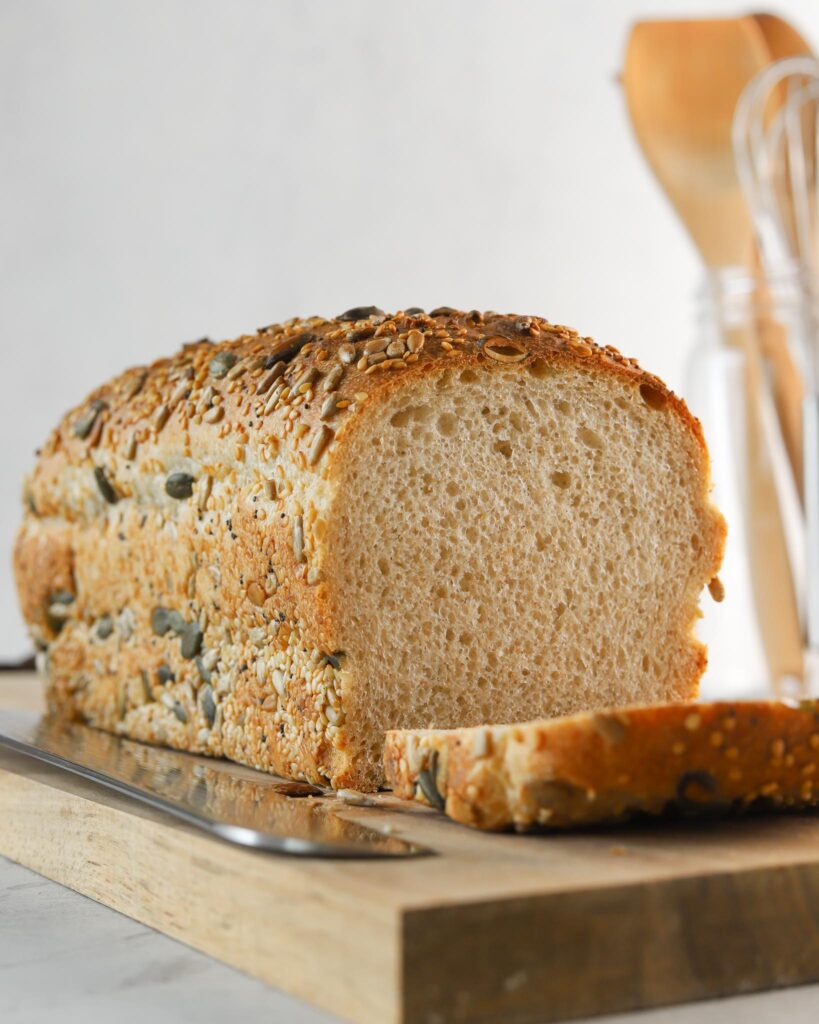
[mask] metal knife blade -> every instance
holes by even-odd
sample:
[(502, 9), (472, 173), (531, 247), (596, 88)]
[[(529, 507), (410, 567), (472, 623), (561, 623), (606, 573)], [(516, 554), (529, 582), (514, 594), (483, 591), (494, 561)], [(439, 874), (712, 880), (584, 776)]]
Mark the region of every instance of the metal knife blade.
[(223, 840), (263, 851), (302, 856), (342, 858), (410, 857), (433, 853), (430, 849), (344, 818), (337, 811), (346, 806), (309, 784), (287, 782), (226, 761), (213, 760), (121, 738), (78, 723), (24, 711), (0, 710), (0, 745), (80, 776), (169, 814)]

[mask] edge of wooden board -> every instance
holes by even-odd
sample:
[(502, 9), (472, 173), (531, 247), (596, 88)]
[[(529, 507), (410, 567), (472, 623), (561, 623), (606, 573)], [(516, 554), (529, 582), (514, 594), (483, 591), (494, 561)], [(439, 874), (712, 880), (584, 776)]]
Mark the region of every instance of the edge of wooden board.
[[(51, 780), (53, 770), (7, 752), (0, 752), (0, 853), (45, 876), (298, 997), (354, 1021), (397, 1022), (398, 1006), (400, 923), (392, 906), (357, 900), (354, 893), (334, 883), (326, 863), (287, 857), (273, 857), (212, 839), (193, 828), (80, 780), (64, 776)], [(368, 985), (359, 984), (362, 968), (368, 975)], [(59, 784), (66, 777), (71, 787)]]
[(660, 881), (653, 884), (567, 893), (490, 903), (407, 911), (403, 919), (404, 985), (402, 1020), (413, 1024), (482, 1021), (535, 1024), (670, 1005), (801, 984), (819, 979), (819, 863)]

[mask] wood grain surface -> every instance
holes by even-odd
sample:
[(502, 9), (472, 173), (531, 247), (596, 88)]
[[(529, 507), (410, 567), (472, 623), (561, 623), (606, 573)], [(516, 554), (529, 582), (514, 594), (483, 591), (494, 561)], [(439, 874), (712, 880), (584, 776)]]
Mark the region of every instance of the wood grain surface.
[[(316, 861), (269, 856), (230, 846), (100, 788), (10, 753), (0, 753), (0, 853), (272, 984), (351, 1020), (364, 1022), (551, 1021), (789, 985), (819, 978), (819, 815), (800, 815), (700, 823), (628, 827), (555, 836), (479, 835), (420, 809), (399, 806), (387, 796), (377, 808), (346, 808), (347, 817), (384, 827), (437, 849), (437, 857), (391, 862)], [(0, 677), (0, 706), (37, 707), (40, 693), (32, 677)]]

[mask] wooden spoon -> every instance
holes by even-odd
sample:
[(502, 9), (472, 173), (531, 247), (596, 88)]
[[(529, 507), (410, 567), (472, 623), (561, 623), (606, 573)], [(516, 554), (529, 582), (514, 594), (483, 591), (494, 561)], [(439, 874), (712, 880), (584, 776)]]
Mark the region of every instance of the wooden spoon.
[(645, 21), (634, 24), (627, 46), (623, 79), (631, 121), (645, 156), (708, 267), (751, 266), (753, 250), (753, 228), (735, 171), (731, 135), (731, 124), (736, 103), (747, 82), (771, 60), (762, 31), (753, 18), (690, 21)]
[[(752, 270), (756, 260), (753, 228), (735, 170), (732, 142), (732, 121), (737, 100), (748, 82), (771, 61), (763, 30), (754, 18), (636, 22), (628, 40), (623, 81), (634, 131), (648, 161), (708, 268), (739, 266)], [(771, 463), (765, 447), (759, 415), (759, 389), (765, 385), (755, 323), (726, 332), (726, 341), (742, 349), (747, 359), (746, 392), (749, 478), (747, 519), (750, 565), (761, 635), (772, 679), (777, 682), (788, 676), (802, 677), (802, 638), (796, 598)]]
[(759, 13), (748, 16), (756, 23), (763, 35), (772, 62), (788, 57), (812, 54), (812, 47), (796, 28), (782, 17), (768, 13)]

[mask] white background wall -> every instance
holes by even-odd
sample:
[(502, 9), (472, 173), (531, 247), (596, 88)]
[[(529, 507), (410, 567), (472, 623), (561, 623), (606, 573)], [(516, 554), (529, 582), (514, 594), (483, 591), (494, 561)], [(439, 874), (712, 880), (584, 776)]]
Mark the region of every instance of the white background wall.
[[(681, 390), (687, 353), (694, 341), (693, 296), (700, 274), (696, 255), (653, 181), (631, 136), (617, 77), (629, 24), (634, 18), (739, 13), (735, 2), (590, 0), (114, 0), (1, 0), (0, 9), (0, 342), (4, 394), (0, 407), (0, 550), (0, 659), (27, 649), (6, 565), (19, 515), (19, 482), (51, 425), (93, 386), (129, 364), (152, 359), (197, 336), (226, 337), (293, 314), (334, 314), (354, 304), (456, 306), (538, 313), (619, 346)], [(777, 6), (819, 44), (819, 3), (791, 0)]]

